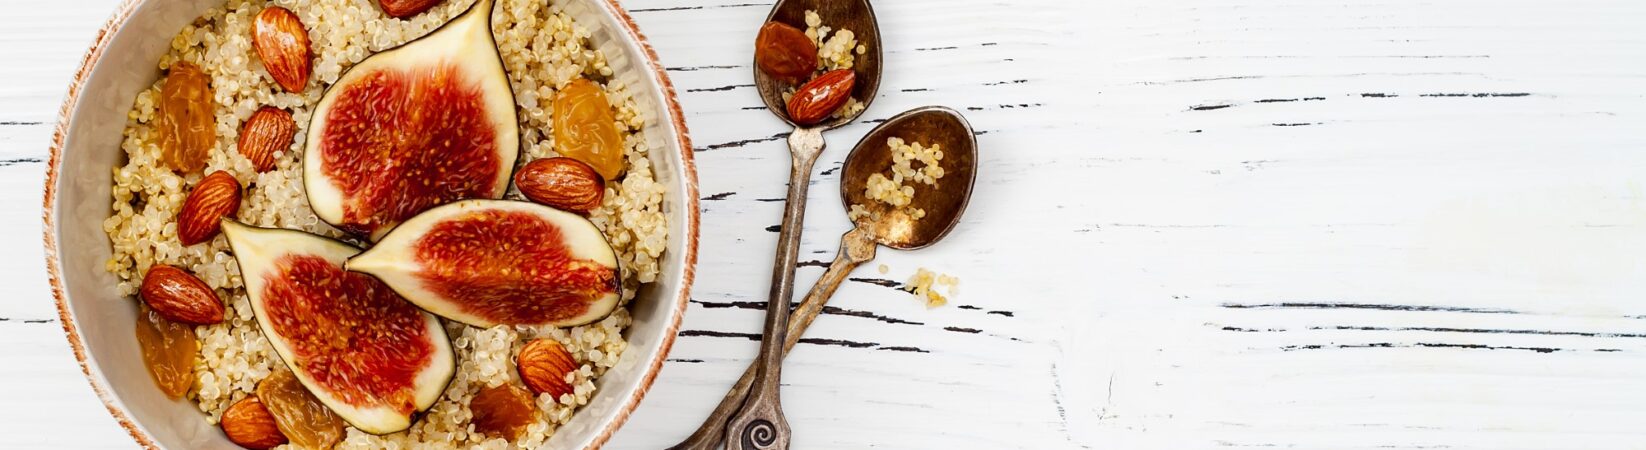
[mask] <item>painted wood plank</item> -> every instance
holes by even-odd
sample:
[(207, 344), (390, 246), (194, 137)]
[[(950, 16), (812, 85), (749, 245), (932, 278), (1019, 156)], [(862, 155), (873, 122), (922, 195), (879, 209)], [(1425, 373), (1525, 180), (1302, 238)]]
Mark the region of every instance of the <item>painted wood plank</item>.
[[(1633, 2), (1343, 0), (1334, 2), (884, 0), (877, 3), (888, 56), (882, 94), (860, 122), (829, 134), (806, 224), (800, 283), (815, 281), (847, 226), (835, 189), (840, 158), (877, 122), (907, 108), (936, 103), (962, 110), (980, 131), (981, 170), (969, 215), (946, 243), (918, 252), (887, 251), (853, 275), (788, 363), (784, 396), (796, 443), (806, 448), (1612, 448), (1636, 445), (1646, 391), (1633, 375), (1646, 369), (1646, 271), (1642, 182), (1646, 88), (1646, 8)], [(669, 68), (693, 130), (704, 196), (702, 275), (669, 366), (612, 448), (660, 448), (688, 434), (753, 356), (786, 167), (783, 125), (765, 112), (750, 85), (750, 39), (771, 2), (739, 0), (626, 0)], [(0, 261), (0, 338), (16, 364), (0, 364), (0, 394), (15, 406), (0, 416), (0, 448), (129, 448), (131, 444), (96, 403), (63, 344), (39, 265), (38, 193), (49, 124), (70, 72), (114, 0), (12, 6), (0, 21), (0, 45), (12, 63), (0, 70), (0, 208), (0, 245), (17, 250)], [(963, 290), (951, 306), (931, 310), (889, 287), (922, 266), (961, 276)]]

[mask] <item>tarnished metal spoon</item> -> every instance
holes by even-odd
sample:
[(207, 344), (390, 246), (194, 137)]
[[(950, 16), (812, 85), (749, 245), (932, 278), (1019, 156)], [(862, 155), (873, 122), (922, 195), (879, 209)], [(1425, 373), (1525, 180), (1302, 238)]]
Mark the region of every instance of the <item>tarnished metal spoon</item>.
[[(793, 292), (793, 282), (809, 183), (814, 164), (825, 146), (821, 132), (852, 122), (862, 111), (809, 126), (801, 126), (788, 117), (783, 92), (791, 85), (762, 73), (757, 64), (752, 64), (757, 90), (770, 111), (797, 128), (788, 138), (791, 154), (791, 171), (787, 197), (775, 260), (761, 348), (756, 360), (758, 388), (727, 426), (728, 449), (787, 449), (790, 431), (782, 414), (779, 396), (782, 349), (779, 344), (785, 341), (786, 323)], [(881, 49), (878, 25), (868, 0), (780, 0), (766, 19), (804, 27), (806, 10), (815, 10), (824, 21), (837, 29), (850, 29), (867, 52), (855, 56), (853, 69), (856, 73), (852, 96), (867, 107), (875, 98), (881, 74)]]
[[(977, 154), (974, 131), (959, 113), (947, 108), (929, 106), (908, 111), (892, 118), (869, 133), (847, 157), (841, 179), (841, 194), (844, 206), (862, 205), (872, 213), (855, 221), (854, 228), (843, 235), (839, 254), (788, 320), (783, 346), (784, 353), (793, 348), (839, 286), (853, 269), (875, 257), (877, 245), (903, 250), (920, 249), (937, 242), (954, 228), (967, 205), (975, 179)], [(864, 189), (871, 174), (885, 172), (892, 162), (892, 155), (885, 141), (890, 137), (899, 137), (912, 142), (940, 145), (944, 155), (940, 163), (946, 173), (934, 187), (915, 182), (915, 194), (910, 207), (924, 209), (926, 216), (917, 220), (902, 210), (894, 210), (882, 203), (868, 201)], [(758, 360), (742, 376), (696, 432), (674, 449), (716, 449), (727, 419), (743, 402), (757, 382)], [(725, 434), (730, 439), (737, 435)]]

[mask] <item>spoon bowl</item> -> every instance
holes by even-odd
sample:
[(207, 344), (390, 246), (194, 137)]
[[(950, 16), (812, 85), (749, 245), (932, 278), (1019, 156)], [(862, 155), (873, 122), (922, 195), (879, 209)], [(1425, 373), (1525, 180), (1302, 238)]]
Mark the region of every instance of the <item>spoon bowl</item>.
[[(969, 202), (975, 179), (977, 150), (975, 134), (968, 121), (956, 111), (945, 107), (927, 106), (908, 111), (893, 117), (867, 134), (846, 158), (840, 182), (843, 205), (849, 209), (853, 205), (861, 205), (871, 214), (855, 219), (855, 226), (869, 233), (879, 245), (902, 250), (925, 248), (943, 238), (954, 228)], [(939, 147), (943, 155), (939, 163), (945, 174), (934, 186), (916, 182), (910, 183), (915, 193), (908, 207), (894, 209), (890, 205), (868, 199), (866, 191), (867, 182), (871, 175), (884, 172), (893, 164), (893, 155), (886, 139), (894, 137), (901, 138), (908, 142)], [(906, 211), (918, 208), (925, 212), (924, 218), (916, 219)]]
[[(858, 54), (853, 47), (853, 83), (850, 96), (864, 105), (857, 112), (803, 126), (788, 116), (784, 93), (800, 86), (767, 75), (756, 60), (751, 65), (758, 94), (771, 112), (795, 128), (788, 138), (791, 156), (790, 177), (779, 236), (759, 354), (746, 375), (699, 430), (673, 449), (713, 449), (723, 435), (727, 450), (788, 449), (790, 429), (782, 412), (780, 397), (782, 358), (797, 336), (788, 335), (790, 307), (812, 168), (825, 146), (822, 132), (850, 123), (864, 112), (876, 96), (881, 75), (881, 45), (878, 25), (868, 0), (779, 0), (768, 15), (767, 22), (806, 26), (806, 10), (814, 10), (823, 22), (838, 30), (851, 30), (864, 52)], [(814, 59), (816, 55), (791, 55)]]
[[(928, 105), (897, 115), (870, 132), (854, 149), (847, 158), (841, 180), (841, 193), (845, 205), (875, 203), (878, 214), (855, 221), (855, 227), (842, 236), (839, 253), (788, 319), (778, 360), (794, 347), (840, 285), (857, 266), (874, 259), (878, 245), (907, 250), (923, 248), (939, 241), (955, 227), (966, 207), (975, 181), (977, 148), (974, 133), (968, 122), (956, 110)], [(865, 189), (869, 176), (886, 170), (892, 163), (892, 154), (885, 139), (899, 137), (912, 142), (939, 146), (944, 153), (939, 165), (946, 171), (935, 187), (916, 183), (914, 199), (910, 205), (926, 210), (925, 218), (917, 219), (882, 203), (867, 201)], [(719, 447), (721, 436), (728, 437), (727, 449), (755, 447), (733, 440), (741, 434), (726, 433), (728, 421), (740, 406), (757, 401), (762, 389), (768, 389), (759, 378), (764, 362), (758, 360), (749, 367), (695, 433), (671, 450), (711, 450)], [(782, 435), (787, 443), (786, 427)]]
[[(847, 116), (828, 119), (812, 126), (831, 129), (850, 123), (863, 113), (876, 96), (881, 77), (882, 57), (880, 33), (873, 9), (867, 0), (781, 0), (774, 6), (767, 18), (768, 22), (775, 21), (806, 29), (805, 10), (815, 10), (825, 25), (835, 30), (849, 30), (853, 32), (858, 44), (866, 47), (865, 54), (856, 54), (853, 66), (856, 76), (852, 97), (864, 104), (865, 108)], [(759, 69), (758, 64), (752, 64), (756, 89), (767, 107), (773, 114), (797, 128), (803, 128), (788, 117), (784, 91), (799, 86), (768, 75)]]
[[(767, 76), (756, 61), (752, 64), (757, 90), (770, 111), (796, 128), (788, 137), (791, 156), (790, 179), (779, 236), (760, 348), (754, 368), (753, 389), (739, 411), (724, 425), (727, 450), (788, 449), (790, 429), (783, 415), (780, 399), (780, 379), (790, 305), (812, 168), (825, 146), (822, 132), (851, 122), (865, 110), (877, 92), (880, 75), (880, 44), (878, 26), (868, 0), (779, 0), (768, 16), (768, 22), (775, 20), (790, 25), (805, 24), (806, 10), (815, 10), (822, 19), (838, 29), (852, 30), (866, 51), (860, 54), (854, 51), (852, 96), (865, 106), (852, 114), (802, 126), (788, 116), (783, 94), (793, 86)], [(714, 432), (715, 425), (710, 424), (676, 448), (707, 448), (715, 443), (702, 434)]]

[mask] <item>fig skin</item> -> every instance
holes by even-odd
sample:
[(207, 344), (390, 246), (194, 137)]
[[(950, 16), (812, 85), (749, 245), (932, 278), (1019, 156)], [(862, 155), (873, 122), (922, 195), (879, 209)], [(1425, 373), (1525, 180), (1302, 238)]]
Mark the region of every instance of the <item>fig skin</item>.
[[(490, 27), (495, 0), (478, 0), (465, 12), (430, 33), (395, 48), (373, 54), (349, 69), (325, 92), (313, 112), (302, 156), (304, 184), (310, 205), (319, 219), (358, 237), (375, 241), (401, 222), (430, 207), (471, 198), (500, 198), (505, 194), (520, 151), (518, 121), (515, 97)], [(445, 82), (444, 77), (460, 77), (461, 83)]]
[[(383, 293), (394, 295), (390, 289), (366, 275), (343, 271), (343, 265), (349, 257), (358, 253), (359, 249), (343, 242), (294, 230), (258, 228), (225, 219), (222, 226), (239, 264), (259, 327), (297, 379), (327, 407), (352, 426), (365, 432), (379, 435), (401, 431), (410, 427), (417, 413), (431, 407), (443, 394), (455, 375), (456, 361), (449, 338), (439, 320), (409, 303), (403, 305), (419, 317), (423, 342), (431, 350), (426, 359), (414, 359), (409, 362), (422, 361), (409, 376), (409, 390), (395, 392), (390, 401), (367, 404), (349, 401), (342, 396), (351, 393), (335, 391), (312, 376), (308, 371), (317, 370), (315, 355), (326, 356), (311, 346), (301, 364), (289, 337), (282, 335), (267, 305), (271, 278), (291, 276), (276, 269), (292, 268), (292, 255), (320, 258), (342, 275), (370, 281)], [(339, 321), (360, 320), (336, 316), (335, 310), (312, 314), (335, 326)], [(362, 351), (350, 349), (365, 354), (377, 354), (403, 358), (407, 356), (405, 350)], [(361, 340), (373, 344), (382, 344), (389, 336)], [(393, 364), (399, 360), (378, 358), (370, 363)], [(338, 326), (337, 331), (354, 331), (355, 328)], [(318, 303), (292, 304), (313, 307)]]
[[(535, 203), (503, 200), (469, 200), (436, 207), (402, 224), (373, 247), (348, 261), (347, 269), (375, 276), (408, 300), (435, 315), (474, 326), (519, 325), (568, 327), (592, 323), (612, 313), (623, 293), (616, 253), (599, 229), (582, 216)], [(507, 236), (490, 226), (520, 227), (525, 236)], [(547, 233), (559, 233), (559, 240), (546, 239)]]

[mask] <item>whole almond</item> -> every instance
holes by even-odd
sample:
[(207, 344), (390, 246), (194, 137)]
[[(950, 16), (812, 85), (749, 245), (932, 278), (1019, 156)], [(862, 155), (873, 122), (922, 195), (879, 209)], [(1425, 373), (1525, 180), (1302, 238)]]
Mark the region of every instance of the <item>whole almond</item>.
[(855, 83), (855, 71), (848, 69), (838, 69), (823, 74), (803, 85), (794, 93), (787, 105), (787, 111), (790, 119), (795, 123), (801, 125), (810, 125), (820, 122), (846, 103), (849, 98)]
[(183, 269), (168, 265), (155, 265), (149, 269), (143, 280), (138, 294), (147, 305), (163, 317), (172, 321), (198, 325), (208, 325), (223, 322), (225, 309), (222, 302), (213, 290), (205, 283)]
[(256, 17), (253, 25), (252, 42), (253, 46), (268, 72), (281, 87), (290, 92), (302, 92), (306, 86), (312, 71), (311, 49), (308, 32), (296, 14), (282, 7), (272, 6), (261, 11)]
[(264, 106), (254, 113), (243, 125), (237, 143), (237, 149), (245, 157), (252, 162), (258, 172), (265, 172), (275, 167), (275, 153), (289, 149), (293, 143), (296, 130), (296, 125), (290, 113), (284, 110), (269, 106)]
[(527, 164), (515, 174), (515, 184), (523, 195), (535, 202), (564, 210), (585, 214), (599, 207), (602, 203), (605, 190), (605, 182), (602, 176), (590, 166), (576, 159), (567, 157), (557, 157), (535, 160)]
[(536, 339), (523, 346), (516, 361), (522, 380), (533, 393), (540, 394), (548, 393), (557, 401), (563, 395), (575, 392), (573, 387), (565, 381), (565, 376), (579, 369), (580, 366), (561, 344), (551, 339)]
[(239, 209), (242, 195), (241, 186), (235, 177), (224, 171), (216, 171), (202, 179), (189, 194), (177, 216), (177, 234), (180, 242), (186, 246), (208, 241), (220, 232), (220, 220), (224, 217), (233, 217)]
[(439, 0), (380, 0), (379, 4), (384, 13), (394, 18), (405, 19), (422, 13), (441, 1)]
[(221, 426), (230, 441), (245, 448), (258, 450), (269, 449), (285, 444), (289, 441), (279, 430), (272, 415), (256, 396), (248, 396), (231, 405), (222, 415)]

